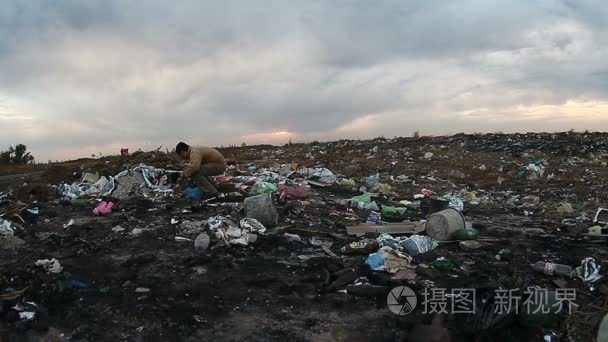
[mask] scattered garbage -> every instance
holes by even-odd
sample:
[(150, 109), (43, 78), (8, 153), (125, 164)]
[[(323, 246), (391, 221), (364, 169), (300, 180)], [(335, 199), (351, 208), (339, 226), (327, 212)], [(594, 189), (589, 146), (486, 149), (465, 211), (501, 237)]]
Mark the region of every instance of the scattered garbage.
[(245, 218), (240, 221), (240, 227), (245, 230), (252, 233), (256, 233), (263, 234), (266, 232), (266, 228), (262, 223), (257, 220), (253, 218)]
[(411, 257), (405, 254), (395, 250), (390, 247), (386, 246), (381, 248), (375, 253), (370, 254), (368, 257), (367, 262), (373, 270), (378, 271), (385, 271), (389, 273), (395, 273), (403, 269), (411, 268), (415, 267), (411, 265)]
[(586, 283), (592, 283), (604, 277), (599, 275), (600, 267), (596, 265), (594, 258), (589, 257), (582, 260), (581, 265), (574, 269), (572, 275), (579, 278)]
[(10, 236), (14, 235), (14, 229), (11, 227), (12, 223), (7, 220), (0, 218), (0, 234), (1, 236), (12, 235)]
[(439, 246), (438, 241), (437, 241), (430, 237), (421, 235), (412, 235), (412, 236), (403, 240), (399, 242), (399, 245), (403, 247), (410, 256), (415, 256), (419, 254), (425, 253), (434, 249)]
[(330, 170), (326, 168), (301, 168), (298, 172), (299, 174), (304, 176), (310, 179), (316, 180), (322, 183), (331, 184), (335, 183), (337, 181), (337, 177)]
[(256, 233), (262, 234), (267, 230), (259, 221), (249, 218), (242, 219), (238, 228), (232, 221), (225, 217), (221, 216), (214, 216), (207, 221), (208, 224), (211, 231), (215, 233), (216, 238), (226, 245), (241, 245), (245, 246), (256, 241), (257, 237)]
[(381, 217), (380, 213), (373, 211), (369, 214), (369, 215), (366, 220), (366, 223), (371, 224), (377, 224), (381, 222)]
[(44, 268), (44, 270), (48, 273), (58, 273), (62, 272), (63, 268), (59, 262), (59, 261), (53, 258), (51, 259), (42, 259), (35, 262), (35, 265)]

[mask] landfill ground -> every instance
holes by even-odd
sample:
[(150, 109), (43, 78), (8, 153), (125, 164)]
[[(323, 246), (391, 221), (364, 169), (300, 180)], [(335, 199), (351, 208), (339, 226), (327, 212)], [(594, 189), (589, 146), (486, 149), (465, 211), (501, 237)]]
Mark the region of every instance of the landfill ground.
[[(336, 184), (326, 187), (310, 186), (310, 196), (297, 206), (291, 201), (278, 202), (279, 223), (247, 246), (220, 247), (212, 235), (211, 248), (204, 252), (195, 251), (192, 241), (176, 241), (175, 236), (193, 239), (198, 235), (180, 232), (181, 222), (205, 220), (217, 215), (228, 216), (236, 222), (245, 217), (241, 204), (248, 194), (229, 193), (208, 201), (189, 201), (184, 194), (116, 199), (112, 213), (104, 216), (93, 215), (93, 207), (61, 204), (51, 185), (73, 181), (83, 173), (93, 171), (109, 177), (140, 163), (167, 169), (180, 169), (180, 162), (172, 155), (161, 151), (137, 152), (127, 157), (114, 156), (0, 170), (0, 209), (3, 219), (14, 223), (16, 240), (0, 239), (0, 341), (492, 341), (545, 341), (550, 334), (553, 341), (595, 341), (600, 323), (608, 312), (606, 279), (587, 284), (575, 277), (569, 278), (535, 272), (529, 265), (542, 260), (578, 267), (586, 257), (593, 257), (603, 276), (608, 268), (607, 237), (586, 235), (598, 208), (608, 206), (608, 133), (460, 134), (448, 137), (401, 138), (219, 148), (226, 158), (237, 162), (241, 171), (253, 162), (257, 168), (280, 168), (281, 164), (298, 163), (298, 167), (326, 167), (340, 177), (356, 181), (355, 187)], [(366, 185), (363, 178), (377, 173), (390, 190), (374, 197), (382, 205), (395, 205), (428, 189), (439, 195), (461, 193), (466, 197), (463, 214), (479, 233), (480, 249), (463, 249), (457, 241), (441, 242), (437, 248), (413, 257), (414, 280), (396, 280), (386, 272), (367, 272), (364, 267), (368, 254), (344, 255), (339, 248), (361, 239), (347, 234), (345, 227), (365, 222), (370, 211), (346, 208), (338, 202), (361, 194), (358, 187)], [(548, 323), (525, 320), (513, 313), (502, 316), (490, 313), (483, 302), (496, 288), (525, 288), (535, 286), (552, 291), (559, 288), (576, 289), (575, 309)], [(476, 289), (476, 313), (425, 314), (421, 310), (422, 290), (431, 284), (436, 288)], [(416, 291), (419, 307), (408, 315), (396, 315), (388, 309), (386, 290), (403, 285)], [(334, 288), (331, 284), (349, 269), (361, 272), (378, 289), (377, 293), (345, 293), (346, 283)], [(381, 216), (387, 222), (417, 221), (425, 218), (420, 210), (409, 208), (405, 213)], [(50, 273), (35, 264), (37, 260), (55, 258), (62, 264), (62, 272)], [(544, 160), (545, 168), (543, 176), (519, 175), (534, 160)], [(447, 270), (424, 268), (441, 256), (454, 261), (459, 267)], [(310, 240), (331, 242), (332, 256)], [(20, 316), (15, 306), (36, 312), (32, 320)], [(499, 260), (495, 256), (504, 248), (512, 252)], [(294, 241), (286, 233), (298, 235), (302, 241)], [(557, 210), (568, 202), (572, 210)], [(294, 183), (305, 184), (305, 180), (295, 177)], [(37, 206), (38, 214), (26, 211)]]

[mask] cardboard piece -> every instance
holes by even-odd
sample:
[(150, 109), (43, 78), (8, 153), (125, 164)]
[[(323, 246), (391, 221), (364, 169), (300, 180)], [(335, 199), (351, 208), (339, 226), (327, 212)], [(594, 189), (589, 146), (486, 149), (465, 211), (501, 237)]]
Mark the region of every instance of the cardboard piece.
[(346, 228), (348, 235), (362, 236), (369, 232), (375, 233), (400, 234), (416, 234), (424, 231), (426, 223), (414, 222), (409, 223), (396, 223), (374, 224), (362, 224), (355, 226), (347, 226)]

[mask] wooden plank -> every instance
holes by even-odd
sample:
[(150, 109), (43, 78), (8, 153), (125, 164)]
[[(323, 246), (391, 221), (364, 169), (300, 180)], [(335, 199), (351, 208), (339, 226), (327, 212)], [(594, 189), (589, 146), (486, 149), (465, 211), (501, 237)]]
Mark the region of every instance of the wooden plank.
[(374, 233), (401, 234), (414, 234), (422, 232), (425, 230), (425, 223), (388, 223), (386, 224), (363, 224), (355, 226), (347, 226), (346, 228), (348, 235), (362, 236), (369, 232)]

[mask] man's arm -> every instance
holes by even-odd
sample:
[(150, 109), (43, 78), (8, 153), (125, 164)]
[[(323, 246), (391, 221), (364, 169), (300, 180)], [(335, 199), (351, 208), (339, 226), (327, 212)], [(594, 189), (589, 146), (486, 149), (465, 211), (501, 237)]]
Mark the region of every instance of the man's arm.
[(202, 158), (202, 154), (197, 150), (193, 149), (191, 152), (190, 157), (190, 166), (185, 169), (183, 173), (184, 178), (185, 177), (190, 177), (195, 174), (199, 172), (201, 166)]

